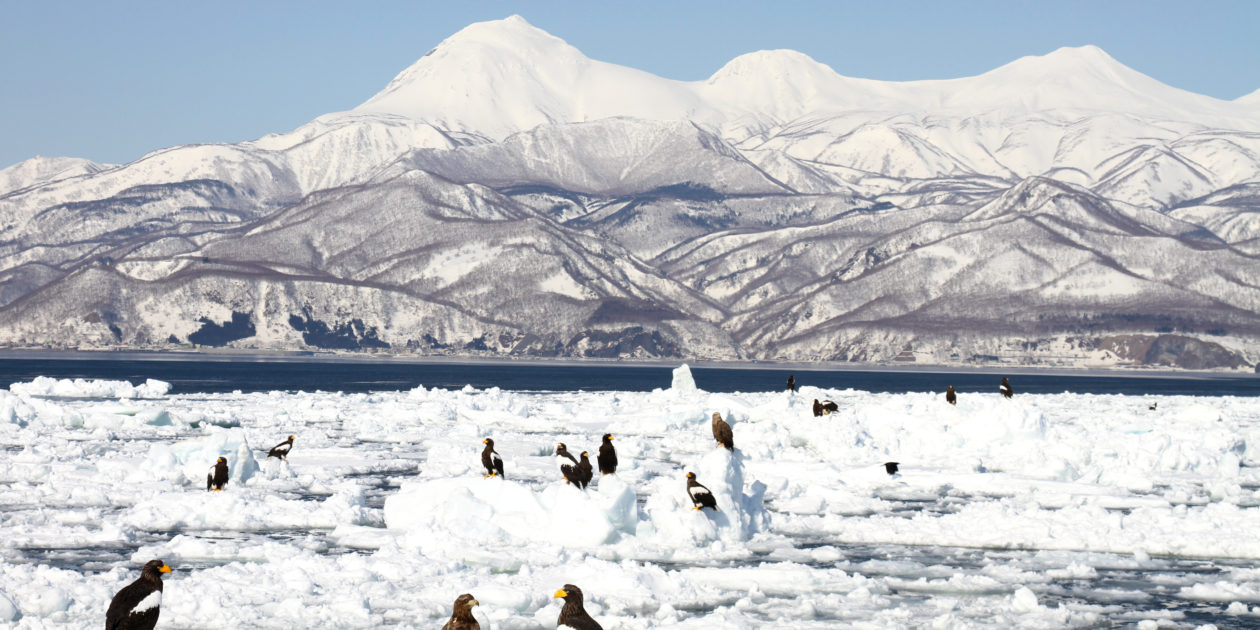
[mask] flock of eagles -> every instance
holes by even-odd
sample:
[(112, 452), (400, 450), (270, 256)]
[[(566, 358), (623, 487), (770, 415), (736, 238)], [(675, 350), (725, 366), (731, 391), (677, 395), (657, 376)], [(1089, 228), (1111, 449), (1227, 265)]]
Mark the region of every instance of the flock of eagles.
[[(157, 625), (163, 588), (162, 574), (171, 572), (171, 567), (159, 559), (145, 563), (139, 578), (119, 591), (112, 600), (106, 614), (106, 630), (151, 630)], [(601, 625), (586, 612), (583, 603), (583, 592), (576, 585), (566, 584), (552, 595), (565, 601), (557, 620), (557, 628), (569, 630), (603, 630)], [(580, 452), (580, 459), (575, 459), (563, 443), (559, 443), (554, 454), (561, 474), (566, 482), (584, 490), (592, 480), (594, 471), (587, 451)], [(472, 594), (465, 593), (456, 597), (451, 617), (441, 630), (480, 630), (480, 625), (470, 610), (479, 603)], [(696, 510), (707, 509), (718, 510), (716, 499), (710, 490), (699, 482), (694, 472), (686, 472), (686, 488)], [(618, 462), (611, 434), (604, 434), (596, 461), (601, 475), (615, 474)], [(486, 437), (480, 460), (486, 471), (485, 477), (504, 477), (504, 462), (494, 448), (494, 440)], [(734, 447), (732, 427), (717, 413), (713, 413), (711, 422), (712, 434), (718, 445), (732, 451)], [(226, 458), (219, 457), (207, 475), (207, 491), (222, 491), (228, 483), (229, 473)], [(296, 437), (291, 435), (284, 441), (270, 449), (267, 456), (286, 460)], [(823, 416), (839, 410), (834, 401), (813, 399), (813, 416)], [(1011, 398), (1014, 392), (1008, 378), (1003, 377), (999, 389), (1004, 397)], [(945, 394), (947, 403), (956, 405), (957, 395), (951, 384)], [(889, 475), (897, 475), (899, 462), (887, 462), (883, 465)], [(787, 391), (796, 392), (795, 375), (787, 379)]]

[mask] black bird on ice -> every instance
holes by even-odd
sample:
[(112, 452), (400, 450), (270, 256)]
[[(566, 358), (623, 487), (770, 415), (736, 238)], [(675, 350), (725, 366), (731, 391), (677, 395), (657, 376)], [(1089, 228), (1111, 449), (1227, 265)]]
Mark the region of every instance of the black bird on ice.
[(583, 594), (580, 588), (571, 584), (565, 584), (562, 588), (556, 591), (553, 597), (563, 598), (565, 602), (557, 619), (557, 628), (568, 630), (603, 630), (602, 626), (591, 617), (584, 608), (583, 601)]
[(612, 443), (613, 437), (611, 434), (604, 434), (602, 438), (602, 442), (598, 452), (597, 461), (600, 472), (605, 475), (615, 473), (618, 462), (616, 452)]
[(273, 447), (268, 453), (267, 458), (276, 457), (283, 461), (287, 461), (287, 456), (293, 445), (296, 436), (290, 435), (287, 440)]
[(222, 491), (227, 484), (229, 479), (229, 473), (227, 463), (225, 457), (219, 457), (215, 465), (211, 468), (207, 477), (207, 491)]
[(490, 438), (486, 438), (482, 443), (486, 445), (481, 454), (481, 461), (483, 466), (486, 470), (486, 477), (493, 477), (495, 476), (504, 477), (504, 467), (502, 458), (497, 453), (494, 449), (494, 441)]
[(580, 473), (578, 461), (567, 450), (567, 446), (563, 443), (559, 443), (555, 452), (555, 457), (557, 465), (563, 477), (567, 483), (580, 486)]
[(156, 625), (160, 612), (163, 588), (162, 574), (171, 572), (171, 567), (160, 560), (150, 560), (144, 567), (139, 578), (119, 591), (113, 598), (106, 612), (106, 630), (152, 630)]
[(694, 509), (699, 510), (706, 507), (718, 510), (714, 496), (709, 489), (698, 482), (694, 473), (686, 472), (687, 484), (687, 491), (694, 504)]

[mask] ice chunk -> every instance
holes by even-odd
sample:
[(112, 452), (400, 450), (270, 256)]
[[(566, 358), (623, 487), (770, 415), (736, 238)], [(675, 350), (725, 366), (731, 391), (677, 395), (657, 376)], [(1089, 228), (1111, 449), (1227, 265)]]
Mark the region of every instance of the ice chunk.
[(634, 491), (623, 481), (615, 475), (605, 475), (596, 479), (595, 493), (594, 497), (612, 525), (618, 530), (629, 533), (633, 533), (638, 521), (637, 497)]
[(0, 424), (13, 424), (25, 427), (36, 414), (35, 410), (28, 403), (18, 396), (5, 391), (0, 390)]
[(233, 492), (230, 484), (226, 492), (176, 492), (160, 494), (141, 502), (124, 512), (122, 519), (127, 525), (143, 531), (215, 530), (242, 531), (261, 531), (307, 529), (333, 529), (342, 524), (363, 524), (371, 521), (359, 498), (338, 493), (321, 502), (289, 500), (269, 494), (250, 493), (246, 491)]
[(685, 472), (680, 472), (675, 476), (662, 476), (655, 481), (645, 509), (649, 519), (648, 527), (640, 528), (640, 533), (654, 537), (658, 544), (679, 545), (687, 542), (702, 543), (720, 539), (733, 542), (749, 540), (755, 533), (765, 530), (768, 524), (768, 514), (762, 504), (766, 486), (758, 481), (751, 485), (751, 494), (744, 494), (743, 454), (738, 450), (730, 451), (716, 447), (703, 457), (695, 467), (697, 481), (709, 489), (715, 497), (718, 510), (695, 510), (686, 490)]
[(0, 621), (4, 621), (8, 622), (15, 621), (20, 617), (19, 612), (15, 603), (2, 591), (0, 591)]
[(404, 484), (400, 491), (386, 499), (384, 508), (387, 527), (476, 542), (541, 542), (573, 547), (588, 547), (601, 545), (615, 539), (618, 529), (630, 529), (629, 515), (635, 504), (634, 493), (620, 481), (608, 481), (605, 491), (587, 492), (565, 485), (550, 485), (539, 494), (520, 483), (502, 479), (454, 478)]
[(687, 364), (683, 364), (673, 370), (672, 379), (671, 391), (678, 394), (685, 394), (694, 393), (698, 391), (695, 381)]
[(243, 429), (235, 428), (215, 431), (205, 437), (181, 441), (171, 445), (157, 443), (151, 447), (148, 457), (139, 470), (147, 476), (203, 487), (209, 470), (220, 456), (226, 458), (231, 482), (240, 484), (251, 478), (258, 470), (258, 465), (250, 448)]
[(115, 405), (91, 407), (83, 410), (82, 417), (72, 416), (75, 426), (79, 425), (91, 429), (97, 428), (116, 429), (142, 425), (169, 426), (173, 423), (168, 411), (160, 408), (147, 408), (119, 404)]
[(66, 398), (158, 398), (166, 396), (171, 387), (170, 383), (149, 378), (144, 384), (136, 386), (127, 381), (83, 379), (57, 379), (41, 376), (28, 383), (11, 383), (9, 390), (15, 394), (27, 396)]

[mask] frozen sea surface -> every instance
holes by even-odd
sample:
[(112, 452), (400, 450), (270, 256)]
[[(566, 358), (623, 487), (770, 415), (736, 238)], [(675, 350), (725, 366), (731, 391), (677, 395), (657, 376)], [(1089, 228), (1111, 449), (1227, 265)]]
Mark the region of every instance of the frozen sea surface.
[[(670, 388), (647, 392), (532, 393), (470, 388), (351, 394), (307, 392), (173, 395), (156, 383), (41, 381), (0, 393), (0, 624), (21, 628), (97, 628), (110, 599), (152, 557), (170, 563), (159, 628), (438, 628), (458, 593), (472, 592), (483, 629), (554, 628), (560, 605), (550, 595), (565, 582), (581, 586), (590, 612), (607, 628), (1136, 628), (1260, 627), (1260, 398), (1155, 396), (965, 393), (952, 408), (939, 392), (886, 394), (804, 387), (798, 392), (708, 393), (682, 372)], [(594, 458), (604, 432), (613, 433), (621, 467), (583, 491), (564, 485), (551, 454), (559, 441)], [(694, 511), (684, 489), (687, 470), (716, 493), (721, 512)], [(234, 476), (225, 493), (206, 493), (202, 476), (219, 455), (229, 458)], [(484, 478), (478, 454), (489, 436), (506, 463), (506, 479)], [(716, 447), (709, 425), (714, 411), (732, 423), (735, 452)], [(288, 462), (264, 459), (267, 450), (291, 434), (297, 438)], [(821, 418), (811, 416), (813, 398), (834, 399), (840, 411)], [(883, 471), (886, 460), (901, 463), (894, 477)]]

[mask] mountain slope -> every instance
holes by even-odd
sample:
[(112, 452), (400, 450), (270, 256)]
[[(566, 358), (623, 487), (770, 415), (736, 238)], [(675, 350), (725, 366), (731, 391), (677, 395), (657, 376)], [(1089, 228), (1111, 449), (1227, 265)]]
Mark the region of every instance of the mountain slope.
[(322, 116), (296, 129), (249, 142), (171, 147), (118, 167), (40, 157), (0, 172), (0, 344), (172, 349), (187, 344), (254, 349), (320, 349), (519, 356), (684, 357), (735, 359), (991, 362), (1085, 365), (1168, 361), (1183, 367), (1238, 368), (1260, 362), (1260, 248), (1255, 188), (1260, 180), (1260, 112), (1251, 96), (1224, 102), (1163, 85), (1088, 45), (1020, 59), (973, 78), (898, 83), (845, 77), (798, 51), (760, 51), (737, 57), (704, 81), (681, 82), (590, 59), (564, 41), (515, 18), (471, 25), (442, 42), (356, 109)]

